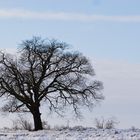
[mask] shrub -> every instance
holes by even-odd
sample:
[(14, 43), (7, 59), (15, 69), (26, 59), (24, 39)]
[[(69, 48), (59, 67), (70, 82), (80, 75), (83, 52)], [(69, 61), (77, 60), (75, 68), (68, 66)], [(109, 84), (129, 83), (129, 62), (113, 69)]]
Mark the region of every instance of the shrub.
[(48, 123), (47, 121), (43, 121), (42, 124), (44, 129), (49, 130), (51, 129), (51, 127)]
[(101, 129), (105, 128), (104, 127), (104, 119), (103, 118), (101, 119), (95, 118), (95, 124), (96, 128)]
[(102, 116), (101, 119), (95, 118), (95, 124), (96, 128), (101, 129), (111, 129), (115, 128), (115, 125), (119, 123), (114, 119), (116, 118), (113, 118), (113, 117), (105, 120)]
[(13, 129), (16, 130), (20, 130), (18, 129), (23, 130), (27, 130), (31, 131), (32, 129), (32, 124), (28, 121), (26, 120), (28, 119), (26, 119), (21, 116), (19, 116), (19, 119), (15, 120), (17, 121), (13, 120)]

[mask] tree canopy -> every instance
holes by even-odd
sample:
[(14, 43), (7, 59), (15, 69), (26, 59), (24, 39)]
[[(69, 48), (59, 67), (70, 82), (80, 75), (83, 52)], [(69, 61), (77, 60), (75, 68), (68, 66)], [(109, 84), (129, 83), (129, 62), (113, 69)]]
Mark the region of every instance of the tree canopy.
[(41, 102), (47, 102), (48, 108), (54, 111), (59, 112), (60, 108), (69, 104), (74, 110), (76, 114), (78, 110), (78, 106), (83, 105), (90, 106), (103, 99), (103, 95), (99, 92), (103, 87), (101, 82), (93, 79), (92, 77), (95, 75), (94, 70), (88, 59), (80, 53), (76, 51), (69, 51), (69, 47), (66, 43), (55, 40), (44, 40), (38, 37), (34, 37), (30, 40), (23, 41), (19, 48), (17, 56), (13, 55), (7, 54), (1, 51), (0, 56), (0, 96), (8, 96), (9, 102), (5, 105), (3, 109), (13, 112), (22, 110), (31, 112), (34, 120), (35, 130), (39, 130), (43, 129), (42, 125), (40, 109)]

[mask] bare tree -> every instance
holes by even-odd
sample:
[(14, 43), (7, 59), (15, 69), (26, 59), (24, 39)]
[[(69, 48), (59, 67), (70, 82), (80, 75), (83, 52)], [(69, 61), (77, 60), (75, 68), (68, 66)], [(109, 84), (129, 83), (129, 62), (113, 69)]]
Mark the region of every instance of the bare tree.
[(0, 96), (8, 96), (9, 102), (4, 107), (4, 109), (12, 112), (17, 111), (28, 111), (32, 113), (34, 122), (35, 130), (43, 130), (41, 118), (40, 106), (43, 101), (47, 103), (49, 108), (54, 111), (59, 112), (60, 108), (70, 104), (74, 110), (77, 114), (79, 105), (83, 105), (90, 106), (95, 103), (103, 99), (103, 97), (100, 91), (102, 88), (102, 83), (98, 81), (93, 81), (88, 78), (94, 76), (94, 71), (88, 59), (79, 52), (74, 52), (68, 51), (68, 44), (54, 40), (43, 40), (37, 37), (33, 37), (33, 39), (29, 40), (23, 41), (18, 52), (18, 55), (16, 56), (11, 55), (1, 52), (0, 57)]

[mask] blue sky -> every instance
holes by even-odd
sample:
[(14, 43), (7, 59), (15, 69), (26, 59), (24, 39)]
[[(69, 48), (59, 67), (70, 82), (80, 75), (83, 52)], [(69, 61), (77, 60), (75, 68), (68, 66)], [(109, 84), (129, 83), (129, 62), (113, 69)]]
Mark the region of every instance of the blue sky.
[(140, 105), (139, 101), (140, 97), (139, 93), (140, 89), (138, 83), (140, 83), (140, 54), (139, 56), (140, 48), (140, 1), (138, 0), (0, 0), (0, 33), (1, 39), (0, 46), (13, 52), (23, 39), (29, 39), (33, 36), (40, 36), (44, 38), (48, 37), (51, 38), (55, 38), (66, 42), (72, 46), (74, 50), (78, 50), (90, 58), (95, 66), (95, 70), (98, 78), (104, 82), (104, 89), (103, 93), (106, 97), (106, 99), (99, 108), (97, 107), (93, 113), (93, 115), (102, 116), (117, 116), (118, 120), (120, 120), (122, 128), (135, 124), (137, 126), (140, 116), (140, 112), (130, 108), (138, 109)]
[[(35, 0), (37, 1), (32, 0), (28, 1), (24, 0), (0, 0), (0, 25), (1, 23), (0, 32), (2, 39), (1, 46), (6, 47), (16, 47), (20, 42), (22, 40), (30, 38), (33, 36), (52, 37), (65, 41), (86, 54), (101, 58), (115, 59), (126, 60), (134, 62), (139, 62), (140, 41), (139, 40), (140, 30), (139, 26), (140, 22), (140, 12), (139, 8), (140, 2), (139, 0), (119, 0), (115, 1), (109, 0), (71, 0)], [(65, 14), (61, 16), (57, 13)], [(50, 16), (48, 19), (48, 14)], [(41, 16), (46, 15), (43, 17)]]

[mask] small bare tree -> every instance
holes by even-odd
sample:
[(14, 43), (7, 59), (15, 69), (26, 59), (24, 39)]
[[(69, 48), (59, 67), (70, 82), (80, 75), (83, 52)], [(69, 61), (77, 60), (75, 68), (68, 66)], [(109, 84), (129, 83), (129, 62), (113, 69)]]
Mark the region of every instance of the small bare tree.
[(12, 112), (17, 111), (28, 111), (32, 113), (34, 121), (35, 130), (39, 130), (43, 129), (42, 124), (40, 109), (41, 102), (45, 101), (50, 109), (57, 112), (62, 108), (67, 105), (72, 106), (76, 114), (78, 112), (78, 106), (81, 105), (91, 106), (93, 104), (103, 99), (103, 95), (99, 92), (102, 88), (102, 83), (98, 81), (93, 81), (87, 77), (90, 76), (94, 76), (94, 71), (88, 59), (80, 53), (76, 52), (71, 52), (67, 50), (68, 44), (54, 40), (43, 40), (37, 37), (33, 37), (33, 39), (24, 41), (23, 40), (17, 57), (1, 52), (0, 55), (0, 96), (8, 96), (9, 100), (9, 105), (8, 103), (4, 106), (4, 110), (7, 110)]

